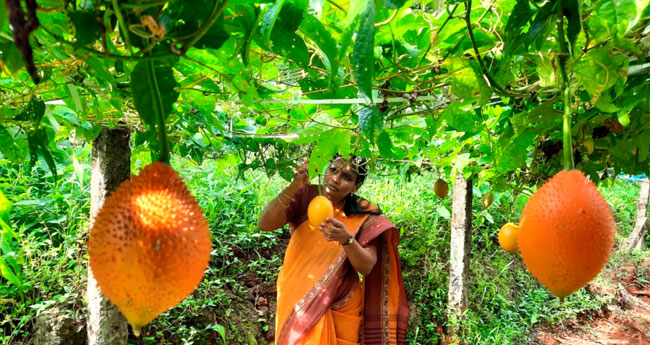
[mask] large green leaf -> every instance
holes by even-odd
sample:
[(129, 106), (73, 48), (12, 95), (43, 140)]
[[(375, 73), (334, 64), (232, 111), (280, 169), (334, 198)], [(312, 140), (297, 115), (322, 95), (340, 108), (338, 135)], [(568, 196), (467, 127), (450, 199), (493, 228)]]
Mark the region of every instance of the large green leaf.
[(24, 107), (22, 111), (17, 115), (15, 119), (21, 121), (31, 121), (34, 128), (38, 127), (45, 113), (45, 104), (41, 98), (37, 96), (32, 96), (29, 101)]
[(596, 103), (601, 94), (612, 87), (617, 84), (618, 80), (626, 77), (626, 73), (629, 62), (628, 58), (622, 54), (610, 48), (604, 47), (591, 50), (588, 54), (577, 62), (573, 70), (581, 84), (590, 95), (592, 103)]
[(285, 2), (285, 0), (278, 0), (271, 6), (266, 7), (261, 20), (259, 27), (259, 33), (260, 35), (258, 43), (265, 49), (271, 51), (271, 34), (280, 13)]
[(151, 127), (155, 127), (157, 120), (157, 116), (161, 116), (165, 118), (171, 113), (173, 105), (179, 96), (179, 92), (175, 88), (179, 85), (174, 77), (172, 68), (167, 66), (156, 65), (152, 62), (143, 61), (138, 63), (135, 67), (131, 75), (131, 88), (136, 109), (144, 123)]
[(369, 142), (374, 142), (375, 135), (383, 128), (385, 116), (385, 113), (379, 109), (374, 107), (364, 108), (359, 112), (358, 117), (358, 121), (359, 125), (364, 135), (371, 141)]
[(636, 4), (635, 0), (601, 0), (594, 4), (594, 11), (587, 22), (590, 35), (592, 39), (595, 43), (599, 43), (608, 38), (615, 40), (621, 38), (631, 29), (630, 24), (636, 19)]
[(2, 4), (0, 4), (0, 30), (1, 32), (4, 28), (5, 21), (6, 22), (8, 22), (7, 19), (8, 18), (6, 8), (4, 5), (4, 0), (1, 0)]
[(566, 33), (568, 40), (570, 52), (572, 55), (575, 54), (575, 45), (577, 38), (579, 34), (582, 30), (582, 20), (580, 4), (580, 0), (563, 0), (562, 4), (563, 6), (563, 11), (564, 15), (567, 19), (567, 29)]
[(56, 164), (52, 155), (48, 148), (49, 142), (48, 136), (46, 130), (43, 128), (39, 128), (28, 133), (28, 141), (30, 153), (33, 162), (37, 160), (38, 155), (42, 156), (51, 172), (55, 181), (58, 180), (58, 176)]
[(20, 279), (13, 271), (6, 261), (4, 259), (1, 255), (0, 257), (0, 273), (2, 276), (4, 278), (12, 284), (22, 289), (22, 283)]
[(12, 204), (11, 203), (7, 198), (2, 191), (1, 189), (0, 191), (0, 220), (2, 220), (7, 224), (9, 224), (10, 220), (10, 216)]
[(338, 71), (338, 52), (335, 41), (329, 32), (317, 18), (308, 13), (305, 13), (299, 30), (307, 37), (316, 43), (322, 52), (322, 56), (328, 72), (328, 88), (331, 88), (335, 76)]
[(354, 45), (352, 58), (354, 75), (358, 87), (360, 92), (370, 99), (372, 99), (372, 89), (374, 77), (373, 73), (374, 69), (374, 39), (375, 9), (374, 0), (367, 0), (367, 6), (361, 14), (360, 22)]
[(310, 55), (304, 40), (300, 36), (293, 32), (287, 31), (282, 27), (278, 26), (273, 31), (271, 37), (273, 44), (272, 51), (282, 56), (284, 56), (292, 60), (305, 70), (309, 67), (309, 59)]
[(388, 8), (392, 9), (396, 9), (400, 8), (405, 4), (406, 0), (384, 0), (384, 5)]
[(336, 153), (340, 153), (344, 156), (348, 156), (350, 151), (350, 135), (347, 131), (339, 129), (331, 129), (319, 134), (316, 145), (310, 155), (309, 170), (309, 176), (313, 177), (317, 174), (323, 174), (327, 166)]
[(15, 163), (22, 163), (26, 157), (29, 151), (27, 147), (25, 138), (16, 134), (16, 136), (12, 135), (8, 130), (0, 126), (0, 151), (6, 158)]
[(101, 15), (95, 11), (75, 11), (70, 13), (70, 18), (75, 28), (75, 32), (76, 44), (79, 46), (84, 46), (97, 40), (102, 35), (102, 28)]

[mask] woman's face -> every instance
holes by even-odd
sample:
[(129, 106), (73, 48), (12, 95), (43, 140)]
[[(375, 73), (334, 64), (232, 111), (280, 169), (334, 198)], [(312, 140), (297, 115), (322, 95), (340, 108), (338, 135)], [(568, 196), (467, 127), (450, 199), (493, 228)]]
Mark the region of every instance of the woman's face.
[(357, 177), (357, 173), (351, 168), (350, 164), (345, 164), (346, 160), (343, 158), (338, 158), (331, 162), (325, 174), (323, 186), (323, 194), (335, 205), (339, 204), (348, 194), (356, 192), (360, 185), (356, 183)]

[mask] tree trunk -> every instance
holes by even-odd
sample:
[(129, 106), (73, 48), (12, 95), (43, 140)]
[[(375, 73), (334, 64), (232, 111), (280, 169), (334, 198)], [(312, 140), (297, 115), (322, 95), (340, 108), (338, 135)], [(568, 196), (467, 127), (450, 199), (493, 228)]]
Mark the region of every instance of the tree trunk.
[[(117, 188), (119, 184), (130, 177), (130, 157), (131, 153), (129, 145), (130, 133), (127, 129), (110, 129), (104, 128), (93, 144), (92, 156), (91, 183), (90, 226), (92, 226), (94, 219), (110, 192)], [(87, 293), (89, 316), (87, 328), (88, 332), (88, 345), (126, 345), (128, 337), (128, 326), (125, 318), (113, 304), (102, 295), (90, 268), (88, 266), (88, 286)]]
[(641, 180), (641, 187), (638, 205), (638, 210), (634, 229), (627, 239), (625, 246), (627, 250), (641, 249), (643, 244), (643, 239), (648, 227), (648, 204), (650, 192), (650, 180), (646, 179)]
[(458, 321), (466, 309), (468, 302), (468, 284), (469, 258), (471, 235), (472, 199), (472, 183), (471, 179), (465, 180), (460, 173), (455, 177), (457, 178), (453, 187), (453, 199), (451, 225), (450, 275), (449, 280), (448, 305), (448, 315), (450, 318), (455, 316)]

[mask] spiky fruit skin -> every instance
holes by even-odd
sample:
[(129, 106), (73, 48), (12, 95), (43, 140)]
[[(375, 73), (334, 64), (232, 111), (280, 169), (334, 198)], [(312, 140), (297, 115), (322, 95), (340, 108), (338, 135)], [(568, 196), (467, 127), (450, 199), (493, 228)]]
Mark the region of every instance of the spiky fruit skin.
[(510, 253), (515, 254), (519, 251), (518, 238), (518, 234), (519, 230), (518, 226), (512, 223), (506, 223), (500, 230), (498, 236), (498, 241), (501, 247), (506, 251)]
[(89, 265), (101, 291), (112, 303), (116, 305), (137, 332), (161, 313), (179, 303), (197, 287), (202, 278), (210, 258), (211, 243), (208, 225), (198, 204), (176, 172), (167, 165), (157, 162), (144, 167), (138, 176), (132, 176), (130, 181), (124, 181), (105, 201), (94, 221), (88, 242)]
[(314, 197), (308, 206), (308, 210), (307, 211), (309, 223), (314, 227), (318, 227), (327, 217), (333, 217), (333, 206), (330, 200), (323, 196), (319, 195), (319, 196)]
[(614, 221), (611, 210), (594, 185), (579, 170), (560, 171), (540, 188), (530, 199), (523, 210), (520, 222), (519, 243), (522, 258), (529, 271), (556, 296), (562, 299), (578, 289), (598, 275), (608, 260), (614, 243)]
[(441, 198), (445, 198), (448, 194), (449, 190), (449, 186), (448, 185), (444, 180), (440, 179), (438, 179), (434, 184), (434, 192), (437, 196)]

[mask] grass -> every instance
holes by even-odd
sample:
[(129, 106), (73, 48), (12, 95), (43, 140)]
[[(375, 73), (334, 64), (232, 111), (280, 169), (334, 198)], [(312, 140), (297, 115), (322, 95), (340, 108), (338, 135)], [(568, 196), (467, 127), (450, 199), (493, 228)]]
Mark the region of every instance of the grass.
[[(398, 176), (378, 177), (370, 176), (359, 194), (378, 204), (401, 231), (400, 249), (406, 286), (412, 310), (407, 344), (435, 344), (440, 337), (439, 330), (459, 322), (461, 340), (469, 344), (524, 344), (532, 330), (541, 325), (555, 324), (584, 312), (600, 309), (607, 302), (581, 289), (562, 304), (528, 274), (519, 256), (506, 253), (497, 245), (497, 231), (504, 222), (516, 221), (527, 199), (526, 195), (513, 196), (508, 193), (495, 193), (495, 204), (484, 210), (479, 197), (490, 190), (488, 186), (474, 187), (474, 193), (469, 308), (461, 320), (448, 320), (445, 313), (447, 301), (451, 198), (441, 199), (433, 194), (433, 176), (414, 176), (410, 182)], [(224, 337), (226, 344), (265, 344), (273, 329), (273, 305), (261, 304), (261, 297), (273, 302), (275, 281), (288, 235), (286, 230), (263, 234), (256, 227), (257, 217), (266, 203), (285, 186), (286, 182), (276, 177), (270, 179), (260, 173), (248, 173), (244, 179), (235, 179), (236, 172), (223, 162), (206, 160), (201, 166), (182, 160), (174, 160), (173, 165), (178, 169), (200, 204), (210, 225), (214, 243), (211, 263), (199, 288), (179, 305), (166, 312), (145, 328), (141, 340), (130, 339), (130, 344), (207, 344), (209, 339)], [(85, 318), (86, 257), (84, 244), (88, 226), (89, 198), (89, 148), (75, 148), (72, 156), (81, 163), (76, 169), (74, 164), (59, 165), (61, 179), (54, 185), (45, 166), (31, 170), (0, 160), (0, 187), (13, 202), (12, 225), (19, 234), (19, 239), (13, 241), (14, 257), (20, 265), (20, 276), (24, 284), (23, 298), (15, 286), (0, 279), (0, 299), (16, 301), (0, 304), (0, 344), (26, 344), (32, 335), (35, 316), (52, 305), (62, 305), (76, 318)], [(620, 243), (631, 230), (635, 217), (639, 186), (621, 180), (598, 187), (614, 211), (617, 227), (616, 242)], [(134, 165), (140, 167), (147, 163), (146, 156), (135, 154)], [(625, 259), (616, 257), (607, 265), (612, 270)], [(644, 254), (636, 253), (631, 258), (643, 258)]]

